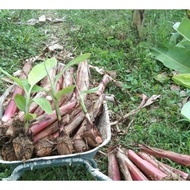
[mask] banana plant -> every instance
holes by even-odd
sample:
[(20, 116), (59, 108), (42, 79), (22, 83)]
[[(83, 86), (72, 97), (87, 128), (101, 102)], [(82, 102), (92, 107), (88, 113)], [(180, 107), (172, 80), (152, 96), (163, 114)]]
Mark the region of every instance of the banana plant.
[(158, 48), (153, 48), (153, 52), (152, 52), (156, 59), (164, 64), (164, 66), (168, 67), (168, 68), (176, 71), (179, 73), (190, 73), (190, 66), (189, 62), (190, 58), (190, 20), (186, 18), (184, 18), (181, 23), (179, 22), (178, 22), (173, 25), (173, 29), (175, 30), (175, 33), (173, 33), (168, 44), (164, 47)]
[[(170, 39), (168, 46), (163, 48), (153, 48), (154, 51), (153, 54), (157, 60), (163, 63), (168, 68), (177, 72), (177, 74), (172, 77), (173, 81), (177, 84), (179, 85), (190, 89), (190, 21), (188, 18), (184, 18), (181, 22), (178, 22), (173, 25), (173, 29), (175, 30), (175, 33), (173, 33)], [(181, 114), (189, 121), (190, 121), (190, 103), (189, 101), (185, 104), (184, 104), (181, 110)]]
[(56, 75), (54, 79), (51, 78), (45, 63), (44, 64), (45, 69), (47, 76), (48, 76), (51, 87), (49, 91), (47, 91), (51, 97), (55, 106), (56, 116), (57, 114), (57, 119), (60, 124), (61, 121), (61, 114), (59, 108), (59, 101), (62, 96), (73, 91), (75, 87), (75, 85), (71, 85), (58, 91), (57, 93), (56, 88), (56, 86), (59, 79), (67, 69), (74, 65), (76, 65), (84, 61), (89, 58), (91, 54), (89, 53), (84, 54), (80, 55), (65, 65), (61, 71)]
[(40, 106), (45, 112), (49, 114), (52, 113), (51, 105), (50, 105), (49, 101), (44, 98), (34, 98), (33, 99), (32, 94), (44, 90), (43, 88), (36, 84), (40, 81), (45, 77), (47, 76), (47, 73), (44, 68), (44, 64), (46, 65), (46, 69), (50, 70), (51, 69), (57, 65), (57, 60), (54, 58), (50, 58), (52, 59), (47, 59), (47, 60), (34, 66), (29, 73), (27, 78), (25, 79), (18, 78), (14, 76), (11, 75), (0, 67), (0, 71), (8, 77), (15, 82), (15, 84), (24, 90), (24, 95), (16, 94), (14, 99), (17, 107), (22, 111), (24, 112), (24, 119), (25, 125), (24, 125), (27, 132), (29, 125), (29, 121), (35, 119), (37, 114), (33, 114), (29, 113), (29, 108), (31, 103), (34, 102)]

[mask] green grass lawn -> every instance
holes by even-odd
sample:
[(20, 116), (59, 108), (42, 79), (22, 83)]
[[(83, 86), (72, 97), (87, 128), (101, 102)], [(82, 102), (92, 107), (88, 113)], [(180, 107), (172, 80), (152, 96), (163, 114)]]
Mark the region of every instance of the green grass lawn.
[[(116, 71), (117, 75), (116, 79), (124, 84), (122, 88), (117, 87), (114, 83), (110, 83), (107, 87), (106, 92), (114, 95), (119, 105), (115, 107), (109, 102), (109, 109), (116, 114), (120, 114), (120, 110), (125, 114), (138, 107), (141, 101), (138, 95), (145, 94), (149, 97), (153, 95), (160, 95), (160, 99), (146, 108), (144, 108), (134, 115), (129, 117), (124, 123), (117, 126), (112, 126), (113, 137), (107, 146), (101, 149), (105, 154), (110, 146), (114, 146), (119, 144), (124, 147), (132, 147), (137, 143), (144, 143), (151, 146), (174, 151), (179, 153), (190, 154), (190, 127), (189, 122), (183, 120), (180, 114), (180, 109), (184, 98), (189, 96), (190, 92), (186, 89), (181, 88), (176, 90), (172, 88), (171, 71), (155, 60), (151, 54), (151, 48), (165, 44), (169, 39), (173, 30), (172, 26), (175, 22), (179, 22), (186, 16), (184, 10), (147, 10), (145, 13), (145, 21), (144, 36), (139, 38), (137, 32), (131, 26), (132, 14), (131, 10), (21, 10), (2, 10), (0, 13), (0, 35), (1, 39), (0, 46), (0, 63), (2, 67), (11, 73), (22, 67), (22, 62), (27, 58), (40, 54), (47, 43), (51, 41), (51, 35), (56, 36), (67, 51), (71, 52), (73, 56), (77, 56), (81, 53), (91, 53), (90, 64), (110, 70)], [(81, 166), (76, 167), (72, 166), (64, 166), (37, 170), (27, 171), (20, 180), (96, 180)], [(37, 18), (43, 14), (53, 18), (64, 18), (64, 22), (53, 25), (49, 23), (32, 26), (21, 24), (32, 18)], [(107, 157), (98, 152), (95, 159), (101, 172), (107, 175)], [(9, 176), (11, 171), (6, 166), (0, 166), (0, 178)], [(0, 85), (0, 95), (6, 87), (1, 80)], [(188, 168), (180, 167), (172, 163), (170, 164), (182, 169), (186, 172), (190, 172)], [(160, 78), (158, 76), (165, 76)], [(185, 91), (185, 97), (183, 95)]]

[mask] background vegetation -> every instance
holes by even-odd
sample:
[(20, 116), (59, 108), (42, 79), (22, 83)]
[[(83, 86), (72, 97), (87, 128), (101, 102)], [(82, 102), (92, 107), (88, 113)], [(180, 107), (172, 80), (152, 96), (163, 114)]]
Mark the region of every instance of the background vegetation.
[[(127, 113), (139, 106), (141, 100), (138, 95), (145, 94), (149, 97), (155, 94), (161, 95), (159, 100), (147, 108), (142, 109), (141, 111), (127, 119), (124, 124), (112, 127), (112, 139), (108, 145), (100, 150), (105, 153), (110, 146), (120, 145), (126, 147), (132, 147), (137, 143), (144, 143), (151, 146), (174, 151), (179, 153), (190, 154), (190, 124), (182, 118), (180, 114), (180, 110), (184, 100), (190, 94), (189, 90), (181, 87), (175, 88), (170, 70), (154, 59), (151, 54), (151, 48), (163, 45), (169, 41), (171, 35), (174, 31), (172, 27), (174, 23), (179, 22), (186, 16), (185, 10), (145, 10), (145, 19), (144, 36), (140, 38), (136, 30), (131, 26), (132, 16), (132, 10), (0, 10), (0, 63), (7, 71), (11, 73), (22, 67), (22, 62), (27, 58), (38, 55), (42, 52), (44, 48), (52, 39), (52, 35), (57, 37), (66, 50), (70, 52), (75, 56), (81, 53), (92, 53), (89, 63), (109, 70), (113, 70), (117, 72), (117, 80), (122, 82), (123, 86), (122, 89), (110, 83), (107, 88), (107, 93), (114, 95), (119, 104), (118, 106), (109, 105), (111, 112), (119, 115), (121, 109), (123, 113)], [(81, 166), (64, 166), (37, 170), (27, 171), (20, 180), (96, 180)], [(32, 18), (38, 18), (43, 14), (52, 18), (64, 18), (64, 22), (57, 24), (48, 23), (36, 25), (29, 25), (23, 24)], [(107, 175), (107, 157), (101, 153), (98, 152), (95, 159), (101, 172)], [(0, 178), (6, 177), (10, 175), (11, 171), (7, 166), (0, 166)], [(1, 80), (0, 85), (0, 95), (6, 87)], [(173, 163), (169, 163), (176, 167), (182, 169), (186, 172), (190, 172), (188, 168), (181, 168)]]

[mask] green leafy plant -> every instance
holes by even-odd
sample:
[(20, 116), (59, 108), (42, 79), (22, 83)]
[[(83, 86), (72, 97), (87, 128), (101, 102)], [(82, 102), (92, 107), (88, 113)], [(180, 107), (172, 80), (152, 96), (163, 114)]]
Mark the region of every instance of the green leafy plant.
[(46, 69), (50, 70), (51, 69), (57, 64), (57, 60), (54, 58), (50, 58), (52, 59), (47, 59), (47, 60), (39, 64), (35, 65), (29, 73), (27, 79), (23, 79), (15, 77), (11, 75), (7, 72), (1, 68), (0, 69), (1, 72), (3, 73), (15, 82), (16, 86), (17, 85), (24, 90), (24, 95), (16, 94), (15, 97), (15, 102), (17, 106), (20, 110), (24, 112), (25, 129), (27, 130), (28, 129), (29, 121), (36, 118), (36, 115), (34, 114), (29, 113), (29, 108), (31, 103), (34, 102), (38, 104), (46, 113), (50, 113), (52, 112), (50, 103), (49, 102), (49, 101), (44, 98), (32, 98), (32, 94), (43, 90), (44, 89), (36, 84), (41, 80), (46, 76), (47, 76), (47, 73), (44, 68), (44, 65), (46, 65)]
[[(180, 24), (180, 22), (174, 23), (173, 27), (176, 32), (172, 34), (168, 45), (164, 48), (154, 48), (154, 49), (156, 53), (154, 54), (156, 59), (161, 62), (167, 67), (172, 70), (175, 70), (177, 73), (172, 78), (175, 83), (184, 87), (189, 88), (190, 88), (190, 66), (189, 62), (190, 58), (190, 20), (186, 18), (184, 18)], [(189, 101), (181, 108), (181, 113), (184, 117), (190, 121), (190, 103)]]
[(87, 59), (90, 57), (90, 53), (86, 53), (79, 56), (71, 61), (55, 76), (55, 79), (51, 79), (51, 78), (45, 63), (44, 64), (45, 70), (49, 79), (51, 87), (50, 91), (47, 91), (47, 93), (49, 93), (54, 103), (57, 117), (59, 123), (61, 120), (61, 114), (59, 108), (59, 101), (62, 96), (71, 92), (72, 92), (75, 87), (75, 85), (71, 85), (57, 92), (56, 89), (56, 85), (59, 79), (64, 72), (70, 67), (74, 65), (78, 64)]
[[(155, 49), (155, 54), (154, 54), (156, 59), (161, 62), (167, 67), (180, 73), (189, 73), (190, 71), (189, 61), (190, 55), (190, 34), (189, 36), (188, 31), (190, 28), (190, 20), (186, 18), (184, 18), (181, 23), (177, 22), (178, 23), (175, 23), (173, 27), (176, 32), (172, 34), (169, 44), (165, 45), (167, 46), (163, 48), (153, 48), (154, 51)], [(181, 34), (182, 38), (183, 36), (182, 40), (179, 39)]]

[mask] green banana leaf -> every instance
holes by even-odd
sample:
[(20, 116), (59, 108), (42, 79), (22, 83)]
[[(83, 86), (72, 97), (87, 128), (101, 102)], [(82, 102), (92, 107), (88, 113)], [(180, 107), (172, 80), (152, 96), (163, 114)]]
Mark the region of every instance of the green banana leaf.
[(172, 47), (168, 49), (169, 50), (155, 48), (154, 49), (152, 49), (158, 53), (160, 53), (154, 58), (161, 62), (167, 67), (176, 71), (180, 73), (190, 73), (190, 49), (186, 49), (179, 47)]
[(184, 87), (190, 88), (190, 74), (188, 73), (186, 74), (179, 74), (172, 77), (172, 78), (175, 83)]

